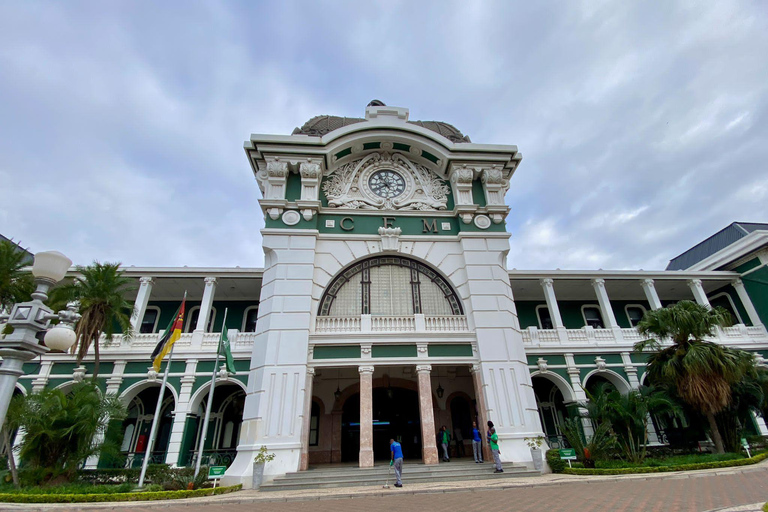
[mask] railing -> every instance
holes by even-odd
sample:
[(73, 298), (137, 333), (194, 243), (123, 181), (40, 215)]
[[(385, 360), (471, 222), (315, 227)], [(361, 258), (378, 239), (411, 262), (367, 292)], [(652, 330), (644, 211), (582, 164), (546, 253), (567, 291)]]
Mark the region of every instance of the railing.
[(379, 333), (426, 332), (469, 332), (467, 317), (459, 315), (427, 316), (419, 314), (406, 316), (380, 316), (366, 315), (343, 317), (318, 316), (315, 325), (315, 333), (321, 334), (326, 333), (360, 333), (375, 332)]
[(316, 327), (315, 331), (318, 333), (331, 332), (360, 332), (361, 328), (361, 317), (323, 317), (317, 317)]
[(238, 332), (234, 345), (238, 348), (252, 346), (256, 338), (256, 332)]
[[(535, 327), (528, 327), (522, 331), (523, 343), (527, 345), (560, 344), (592, 344), (596, 343), (605, 344), (613, 344), (621, 342), (632, 343), (645, 339), (636, 328), (606, 329), (596, 329), (588, 326), (578, 329), (539, 329)], [(764, 341), (768, 338), (768, 333), (763, 325), (748, 327), (742, 324), (729, 327), (719, 328), (712, 340), (716, 342), (731, 343), (743, 343), (757, 340)]]
[(414, 317), (384, 316), (371, 316), (371, 331), (376, 332), (412, 332), (416, 331), (415, 321)]
[(202, 343), (201, 343), (203, 347), (207, 347), (218, 346), (219, 341), (221, 337), (221, 333), (204, 333), (202, 339)]
[[(230, 450), (204, 450), (201, 460), (201, 465), (206, 466), (230, 466), (237, 454), (237, 450), (235, 448)], [(198, 454), (197, 450), (190, 450), (188, 454), (186, 465), (189, 466), (195, 466)]]
[[(159, 341), (162, 333), (136, 333), (129, 340), (125, 340), (121, 334), (114, 335), (111, 340), (106, 340), (106, 336), (102, 335), (99, 346), (106, 351), (121, 350), (152, 351)], [(210, 350), (218, 345), (221, 333), (217, 332), (210, 333), (183, 333), (175, 343), (176, 348), (186, 348)], [(233, 349), (245, 349), (253, 345), (257, 333), (242, 333), (233, 329), (228, 332)]]
[(464, 316), (426, 316), (425, 318), (426, 330), (432, 332), (466, 332), (469, 330), (466, 317)]
[[(128, 452), (123, 454), (126, 456), (125, 468), (133, 468), (140, 467), (142, 464), (145, 456), (145, 452)], [(164, 464), (167, 453), (165, 450), (156, 450), (151, 453), (149, 461), (149, 464)]]

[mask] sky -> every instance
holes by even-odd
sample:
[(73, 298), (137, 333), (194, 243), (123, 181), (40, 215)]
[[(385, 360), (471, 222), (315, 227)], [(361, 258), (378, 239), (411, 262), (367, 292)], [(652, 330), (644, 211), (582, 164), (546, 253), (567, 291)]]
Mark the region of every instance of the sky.
[(59, 250), (81, 265), (96, 260), (139, 266), (262, 267), (260, 193), (241, 145), (251, 133), (286, 134), (320, 113), (361, 118), (370, 99), (409, 108), (411, 119), (449, 121), (477, 143), (516, 144), (524, 157), (508, 191), (510, 244), (509, 269), (664, 269), (668, 260), (734, 221), (768, 222), (768, 11), (762, 1), (456, 1), (156, 2), (0, 1), (0, 232), (34, 251)]

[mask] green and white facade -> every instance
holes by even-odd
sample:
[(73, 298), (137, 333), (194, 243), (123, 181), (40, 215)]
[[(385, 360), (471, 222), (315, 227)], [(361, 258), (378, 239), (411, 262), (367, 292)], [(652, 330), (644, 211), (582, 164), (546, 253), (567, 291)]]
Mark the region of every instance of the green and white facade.
[[(559, 424), (585, 397), (584, 389), (605, 379), (624, 392), (642, 384), (645, 358), (631, 350), (640, 338), (634, 326), (644, 311), (685, 299), (729, 308), (737, 325), (718, 331), (716, 341), (753, 351), (758, 359), (768, 348), (768, 226), (751, 224), (735, 235), (716, 240), (682, 259), (685, 269), (659, 271), (509, 271), (506, 266), (511, 240), (504, 221), (510, 210), (503, 199), (522, 157), (515, 146), (475, 144), (449, 124), (409, 120), (409, 110), (372, 102), (361, 119), (321, 116), (289, 135), (252, 135), (244, 149), (262, 195), (264, 268), (125, 268), (137, 282), (133, 322), (139, 334), (129, 341), (118, 336), (103, 345), (100, 378), (105, 391), (118, 394), (131, 409), (121, 432), (128, 465), (140, 461), (162, 376), (153, 373), (149, 355), (186, 289), (189, 296), (185, 333), (176, 345), (154, 459), (177, 465), (189, 464), (196, 448), (220, 331), (227, 328), (238, 373), (219, 372), (205, 453), (229, 465), (225, 481), (250, 486), (253, 456), (263, 444), (278, 457), (265, 468), (268, 477), (327, 463), (356, 462), (363, 468), (388, 455), (388, 438), (400, 438), (407, 458), (437, 464), (436, 429), (443, 425), (468, 440), (471, 421), (494, 421), (502, 444), (502, 459), (533, 465), (524, 438), (546, 436), (554, 446), (560, 441)], [(18, 391), (28, 393), (45, 386), (65, 387), (91, 374), (92, 361), (77, 369), (69, 354), (48, 354), (26, 366)], [(768, 434), (762, 418), (755, 418), (755, 430)], [(651, 440), (664, 443), (663, 424)]]

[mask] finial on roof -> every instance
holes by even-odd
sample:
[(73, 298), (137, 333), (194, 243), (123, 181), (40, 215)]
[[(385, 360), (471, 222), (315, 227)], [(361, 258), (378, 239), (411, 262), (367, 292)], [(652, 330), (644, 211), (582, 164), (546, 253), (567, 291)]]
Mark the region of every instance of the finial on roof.
[(367, 106), (367, 107), (376, 106), (386, 106), (383, 102), (377, 99), (373, 99)]

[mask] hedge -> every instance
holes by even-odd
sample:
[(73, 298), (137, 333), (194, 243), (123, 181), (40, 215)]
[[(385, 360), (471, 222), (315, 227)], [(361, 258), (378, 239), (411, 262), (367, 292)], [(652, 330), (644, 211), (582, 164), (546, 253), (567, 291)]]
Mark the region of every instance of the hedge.
[(560, 458), (559, 449), (551, 449), (546, 451), (546, 459), (553, 473), (562, 473), (567, 466), (566, 462)]
[(113, 494), (27, 494), (0, 493), (0, 502), (13, 503), (68, 503), (93, 502), (149, 501), (201, 497), (228, 493), (242, 489), (242, 483), (234, 486), (201, 489), (195, 490), (117, 493)]
[(597, 468), (593, 469), (579, 468), (564, 468), (561, 473), (577, 475), (614, 475), (669, 472), (734, 467), (756, 464), (768, 458), (768, 452), (764, 452), (749, 458), (726, 461), (719, 461), (671, 466), (621, 468), (603, 469)]

